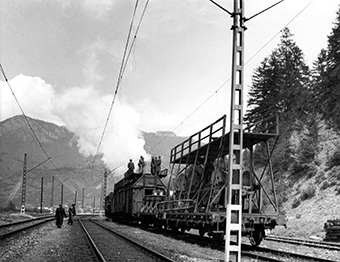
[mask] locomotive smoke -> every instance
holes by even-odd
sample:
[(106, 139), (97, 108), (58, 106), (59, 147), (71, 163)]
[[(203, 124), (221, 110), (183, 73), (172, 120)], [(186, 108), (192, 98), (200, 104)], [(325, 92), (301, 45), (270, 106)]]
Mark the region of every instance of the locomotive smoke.
[[(20, 75), (9, 81), (10, 85), (26, 115), (31, 117), (65, 126), (79, 137), (78, 144), (80, 148), (80, 152), (86, 156), (94, 155), (97, 151), (98, 145), (108, 116), (108, 112), (112, 101), (112, 95), (101, 95), (97, 90), (92, 87), (77, 87), (66, 89), (62, 94), (56, 94), (53, 87), (40, 78)], [(116, 99), (105, 134), (103, 138), (99, 152), (102, 154), (102, 159), (111, 170), (121, 165), (125, 171), (127, 162), (130, 158), (137, 162), (140, 155), (147, 155), (143, 148), (145, 142), (139, 133), (138, 128), (140, 117), (136, 110), (125, 101)], [(1, 110), (0, 121), (21, 113), (6, 83), (0, 80), (1, 92)]]

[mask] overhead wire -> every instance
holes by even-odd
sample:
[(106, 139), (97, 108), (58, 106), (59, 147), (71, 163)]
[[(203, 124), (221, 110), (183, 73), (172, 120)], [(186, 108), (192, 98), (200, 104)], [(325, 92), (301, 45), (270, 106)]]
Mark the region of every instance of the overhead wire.
[(61, 174), (63, 174), (62, 173), (55, 164), (52, 159), (47, 152), (43, 146), (37, 135), (32, 126), (20, 103), (15, 94), (9, 82), (3, 67), (1, 63), (0, 64), (0, 69), (3, 76), (19, 108), (27, 124), (32, 132), (33, 135), (39, 146), (43, 152), (47, 159), (47, 160), (43, 161), (45, 162), (49, 160), (56, 170)]
[[(229, 77), (226, 81), (222, 83), (219, 87), (200, 104), (186, 117), (173, 129), (171, 131), (173, 132), (179, 128), (181, 126), (191, 117), (206, 103), (216, 94), (217, 94), (222, 87), (230, 81), (231, 77)], [(275, 33), (273, 37), (268, 40), (262, 47), (245, 62), (245, 66), (246, 65), (256, 57), (266, 46), (270, 43), (281, 33), (282, 29), (281, 29), (276, 33)], [(314, 0), (310, 2), (301, 10), (287, 23), (283, 26), (283, 28), (287, 27), (290, 24), (307, 8), (311, 5)], [(166, 136), (165, 136), (154, 145), (150, 150), (152, 150), (164, 141), (169, 135), (168, 133)], [(213, 4), (217, 4), (213, 1), (209, 0), (209, 1), (215, 3)]]
[[(139, 29), (147, 7), (148, 6), (149, 0), (146, 3), (135, 34), (131, 44), (128, 52), (127, 52), (129, 45), (132, 30), (137, 10), (139, 0), (136, 0), (136, 2), (129, 30), (122, 60), (118, 77), (115, 91), (113, 99), (111, 103), (108, 115), (105, 124), (93, 161), (94, 163), (99, 151), (109, 122), (113, 107), (120, 85), (122, 81), (123, 77), (131, 52), (136, 41), (136, 37)], [(9, 87), (27, 123), (39, 145), (42, 150), (47, 158), (50, 158), (36, 134), (30, 122), (24, 112), (21, 106), (10, 85), (3, 68), (0, 63), (1, 70), (5, 80)], [(230, 81), (230, 78), (223, 83), (210, 95), (201, 103), (186, 117), (171, 131), (177, 130), (181, 126), (190, 118), (205, 104), (214, 96), (218, 93), (223, 86)], [(268, 44), (274, 40), (281, 31), (280, 30), (265, 44), (252, 56), (247, 61), (245, 64), (246, 65), (258, 55)], [(314, 0), (313, 0), (308, 4), (295, 16), (284, 26), (286, 27), (297, 18)], [(157, 146), (166, 139), (170, 135), (166, 135), (155, 145), (151, 149), (151, 150)], [(61, 173), (61, 172), (54, 163), (52, 159), (50, 159), (51, 163), (57, 171)]]
[(125, 46), (123, 56), (117, 81), (116, 87), (107, 118), (104, 127), (98, 146), (93, 160), (92, 163), (94, 163), (98, 154), (105, 134), (112, 112), (113, 108), (118, 92), (119, 88), (121, 84), (126, 67), (129, 60), (130, 55), (136, 41), (137, 35), (138, 32), (143, 18), (147, 7), (149, 2), (149, 0), (147, 0), (145, 5), (141, 16), (130, 47), (128, 54), (127, 53), (128, 48), (129, 46), (131, 34), (135, 18), (139, 0), (136, 0), (135, 8), (134, 9), (132, 18)]

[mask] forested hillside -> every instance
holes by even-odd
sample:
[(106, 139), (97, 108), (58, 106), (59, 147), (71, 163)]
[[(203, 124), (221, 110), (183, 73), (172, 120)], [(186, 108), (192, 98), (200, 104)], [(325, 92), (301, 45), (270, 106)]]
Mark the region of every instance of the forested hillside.
[[(271, 52), (254, 71), (245, 120), (251, 123), (275, 114), (279, 115), (280, 136), (277, 142), (273, 156), (273, 170), (278, 189), (279, 201), (282, 209), (285, 209), (291, 219), (291, 225), (297, 226), (300, 222), (300, 229), (310, 226), (306, 234), (322, 232), (323, 222), (334, 216), (340, 217), (339, 207), (338, 203), (340, 199), (340, 141), (339, 137), (340, 127), (340, 9), (328, 38), (328, 44), (326, 48), (321, 50), (311, 69), (305, 62), (303, 52), (294, 40), (294, 36), (287, 27), (282, 32), (280, 41), (276, 49)], [(256, 149), (257, 153), (255, 161), (258, 169), (265, 165), (265, 159), (266, 149), (260, 147)], [(303, 219), (314, 220), (315, 229), (311, 231), (311, 223)], [(276, 141), (271, 141), (272, 148)]]

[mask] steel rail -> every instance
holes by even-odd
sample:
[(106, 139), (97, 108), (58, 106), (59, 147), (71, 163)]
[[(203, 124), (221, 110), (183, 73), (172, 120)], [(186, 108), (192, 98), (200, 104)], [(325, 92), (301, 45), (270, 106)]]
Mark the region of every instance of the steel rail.
[(269, 241), (273, 241), (301, 245), (312, 247), (325, 248), (323, 249), (334, 250), (340, 251), (340, 244), (336, 243), (328, 242), (321, 242), (319, 241), (302, 239), (285, 237), (275, 236), (270, 236), (265, 238), (265, 240)]
[(301, 259), (304, 259), (308, 261), (331, 262), (336, 262), (336, 261), (328, 259), (312, 256), (310, 256), (302, 254), (286, 251), (269, 248), (263, 247), (258, 247), (260, 246), (255, 247), (247, 244), (242, 244), (242, 250), (245, 250), (257, 252), (263, 252), (270, 253), (278, 255), (282, 257), (284, 256), (293, 257)]
[[(40, 225), (51, 221), (55, 219), (54, 216), (53, 217), (45, 218), (45, 220), (39, 222), (26, 226), (25, 227), (10, 231), (0, 235), (0, 238), (5, 238), (10, 236), (24, 231), (25, 230), (33, 228)], [(23, 224), (21, 223), (17, 223), (14, 225)], [(31, 221), (30, 220), (29, 222), (35, 222), (36, 220)], [(28, 223), (28, 222), (27, 220), (26, 223)]]
[(78, 220), (84, 232), (96, 254), (98, 259), (101, 261), (99, 262), (106, 262), (106, 260), (100, 251), (95, 243), (87, 230), (81, 220), (80, 218), (79, 220)]
[(31, 222), (44, 219), (47, 218), (51, 218), (53, 217), (54, 219), (54, 215), (50, 215), (48, 216), (43, 216), (31, 219), (19, 221), (11, 223), (4, 224), (0, 225), (0, 229), (13, 226), (17, 225)]
[(256, 261), (260, 260), (261, 262), (261, 260), (269, 262), (283, 262), (283, 260), (280, 260), (280, 259), (267, 256), (256, 254), (244, 251), (241, 251), (241, 255), (245, 257), (248, 257), (256, 259)]
[(134, 245), (140, 249), (150, 254), (156, 258), (162, 260), (160, 261), (169, 262), (175, 262), (175, 261), (155, 251), (150, 249), (135, 241), (115, 231), (109, 227), (106, 226), (91, 219), (89, 219), (90, 221), (107, 230), (113, 234)]

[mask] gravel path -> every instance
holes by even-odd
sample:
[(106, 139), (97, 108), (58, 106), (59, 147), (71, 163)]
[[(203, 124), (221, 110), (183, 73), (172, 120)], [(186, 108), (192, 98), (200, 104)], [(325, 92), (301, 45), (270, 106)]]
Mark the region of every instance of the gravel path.
[(41, 226), (33, 232), (27, 232), (20, 236), (14, 236), (9, 239), (0, 240), (0, 262), (44, 262), (48, 261), (51, 262), (74, 261), (95, 262), (97, 260), (92, 250), (89, 246), (80, 226), (76, 221), (72, 226), (67, 224), (67, 220), (65, 220), (62, 228), (57, 228), (54, 222), (50, 222)]

